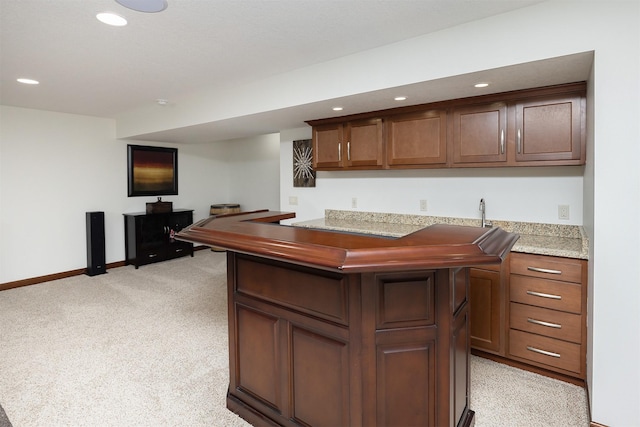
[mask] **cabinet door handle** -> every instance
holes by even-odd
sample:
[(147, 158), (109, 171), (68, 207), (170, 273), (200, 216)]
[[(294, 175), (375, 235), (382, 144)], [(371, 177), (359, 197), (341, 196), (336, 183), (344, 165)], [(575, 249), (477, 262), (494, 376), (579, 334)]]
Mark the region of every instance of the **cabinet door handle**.
[(543, 273), (554, 274), (558, 275), (563, 273), (562, 272), (561, 270), (555, 270), (542, 268), (534, 267), (529, 266), (529, 267), (526, 268), (530, 271), (538, 272)]
[(178, 249), (177, 248), (175, 252), (177, 252), (175, 253), (181, 252), (184, 250), (181, 248)]
[(563, 298), (559, 295), (557, 295), (542, 293), (534, 291), (527, 290), (526, 293), (529, 295), (545, 298), (552, 299), (560, 300)]
[(340, 163), (342, 159), (341, 152), (341, 142), (338, 142), (338, 160)]
[(561, 329), (561, 324), (553, 323), (539, 320), (530, 318), (527, 318), (527, 321), (534, 324), (553, 328), (560, 329)]
[(541, 354), (553, 357), (559, 358), (562, 356), (558, 353), (552, 352), (544, 350), (529, 346), (526, 346), (527, 350)]
[(351, 160), (350, 151), (350, 141), (348, 141), (347, 144), (347, 160), (349, 161)]
[(521, 134), (521, 129), (518, 129), (517, 134), (517, 153), (520, 154), (521, 152), (521, 139), (522, 141)]
[(501, 130), (500, 141), (500, 148), (501, 154), (504, 154), (505, 144), (505, 142), (504, 129)]

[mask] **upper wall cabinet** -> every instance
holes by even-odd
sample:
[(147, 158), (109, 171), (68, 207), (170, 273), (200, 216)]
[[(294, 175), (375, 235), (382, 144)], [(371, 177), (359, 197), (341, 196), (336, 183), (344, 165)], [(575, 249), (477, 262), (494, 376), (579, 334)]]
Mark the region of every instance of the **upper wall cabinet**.
[(383, 131), (382, 120), (374, 118), (347, 122), (322, 125), (313, 127), (314, 168), (318, 170), (364, 169), (375, 169), (383, 167)]
[(447, 115), (446, 110), (430, 110), (428, 111), (396, 115), (385, 118), (387, 163), (388, 167), (405, 166), (414, 166), (437, 165), (445, 166), (447, 159), (446, 151)]
[(319, 170), (333, 168), (339, 168), (343, 166), (342, 155), (343, 124), (334, 124), (313, 127), (313, 164), (314, 168)]
[(493, 162), (506, 162), (507, 158), (506, 136), (507, 128), (507, 105), (502, 102), (484, 105), (454, 108), (452, 112), (452, 140), (453, 164)]
[(586, 82), (576, 83), (473, 97), (321, 120), (307, 121), (313, 127), (314, 167), (318, 170), (487, 167), (567, 165), (585, 165), (586, 117)]
[(518, 102), (515, 106), (515, 133), (515, 141), (516, 145), (515, 154), (515, 159), (517, 163), (530, 162), (556, 162), (576, 164), (584, 164), (584, 160), (583, 104), (582, 98), (578, 96), (561, 96), (544, 99)]

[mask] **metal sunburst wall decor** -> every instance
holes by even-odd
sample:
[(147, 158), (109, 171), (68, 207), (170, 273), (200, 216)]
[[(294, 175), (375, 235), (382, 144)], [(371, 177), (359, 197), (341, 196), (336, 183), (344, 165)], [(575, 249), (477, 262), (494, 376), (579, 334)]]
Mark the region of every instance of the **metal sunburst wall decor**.
[(293, 181), (294, 187), (315, 187), (316, 173), (313, 169), (313, 161), (312, 140), (299, 140), (297, 141), (293, 141)]

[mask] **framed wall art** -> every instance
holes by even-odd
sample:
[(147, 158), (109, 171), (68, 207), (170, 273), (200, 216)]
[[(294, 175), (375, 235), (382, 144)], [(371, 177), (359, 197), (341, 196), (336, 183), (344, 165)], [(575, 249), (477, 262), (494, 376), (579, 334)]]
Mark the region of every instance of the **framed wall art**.
[(128, 145), (128, 196), (147, 196), (178, 195), (178, 174), (177, 149), (173, 148), (169, 148), (133, 145)]
[(294, 187), (315, 187), (316, 173), (313, 167), (313, 161), (312, 140), (298, 140), (293, 142), (293, 181)]

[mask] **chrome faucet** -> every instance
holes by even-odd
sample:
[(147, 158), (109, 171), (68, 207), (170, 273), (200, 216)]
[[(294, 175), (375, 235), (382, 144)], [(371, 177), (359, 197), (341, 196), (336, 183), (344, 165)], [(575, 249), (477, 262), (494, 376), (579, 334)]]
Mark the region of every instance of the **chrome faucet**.
[(480, 201), (479, 210), (480, 210), (482, 215), (481, 220), (481, 225), (483, 228), (488, 227), (492, 227), (492, 223), (491, 222), (486, 220), (485, 203), (485, 201), (482, 197)]

